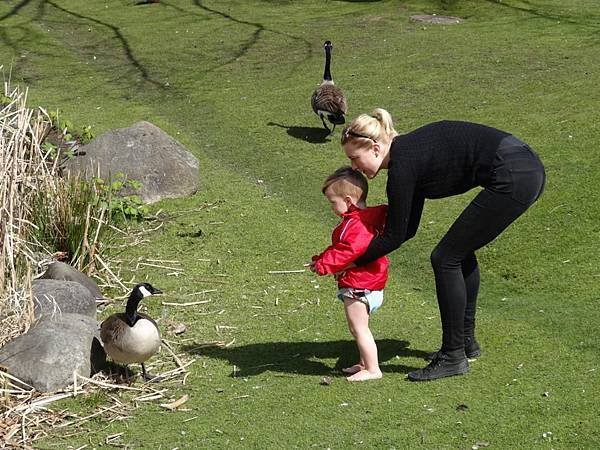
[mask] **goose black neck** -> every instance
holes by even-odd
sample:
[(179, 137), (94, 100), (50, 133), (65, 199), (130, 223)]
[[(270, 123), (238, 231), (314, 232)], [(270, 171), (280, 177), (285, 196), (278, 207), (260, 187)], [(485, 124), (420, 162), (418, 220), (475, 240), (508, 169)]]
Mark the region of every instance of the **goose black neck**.
[(130, 294), (128, 301), (127, 301), (125, 314), (129, 325), (134, 326), (138, 319), (137, 309), (140, 301), (144, 297), (139, 294), (137, 290)]
[(331, 72), (330, 74), (331, 53), (331, 48), (329, 47), (325, 47), (325, 64), (323, 80), (332, 81)]

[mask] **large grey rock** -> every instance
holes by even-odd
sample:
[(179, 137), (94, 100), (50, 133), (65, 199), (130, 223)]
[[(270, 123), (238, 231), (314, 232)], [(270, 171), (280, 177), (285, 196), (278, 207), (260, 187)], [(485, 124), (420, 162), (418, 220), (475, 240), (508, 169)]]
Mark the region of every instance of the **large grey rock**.
[(124, 189), (120, 195), (138, 194), (145, 203), (152, 203), (164, 198), (180, 197), (194, 194), (199, 188), (199, 161), (178, 142), (156, 126), (146, 121), (141, 121), (128, 128), (112, 130), (99, 136), (78, 150), (78, 155), (65, 162), (65, 170), (88, 178), (100, 175), (103, 179), (115, 178), (118, 173), (124, 174), (128, 180), (135, 180), (141, 182), (142, 186), (139, 190)]
[(32, 282), (32, 288), (34, 307), (34, 316), (36, 319), (44, 316), (51, 316), (62, 313), (73, 313), (85, 315), (95, 320), (97, 310), (95, 298), (87, 288), (78, 282), (47, 279), (37, 279)]
[(103, 296), (99, 288), (93, 279), (66, 263), (57, 261), (49, 265), (44, 273), (39, 279), (47, 279), (71, 281), (77, 282), (85, 286), (96, 299), (102, 299)]
[(46, 317), (35, 323), (28, 332), (16, 338), (0, 349), (0, 365), (6, 367), (9, 373), (41, 392), (51, 392), (62, 389), (72, 384), (74, 371), (84, 376), (88, 377), (100, 370), (106, 362), (106, 356), (99, 340), (98, 322), (94, 319), (77, 314), (63, 314), (52, 317)]

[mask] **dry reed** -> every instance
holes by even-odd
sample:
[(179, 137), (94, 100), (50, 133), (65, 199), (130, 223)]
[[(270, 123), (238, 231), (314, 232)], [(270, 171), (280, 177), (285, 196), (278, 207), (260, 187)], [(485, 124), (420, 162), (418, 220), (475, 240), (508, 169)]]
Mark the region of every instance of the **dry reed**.
[(32, 232), (35, 226), (31, 221), (30, 207), (32, 195), (45, 189), (56, 168), (47, 160), (48, 156), (41, 150), (41, 143), (51, 124), (49, 118), (41, 110), (35, 111), (26, 107), (26, 93), (21, 92), (19, 88), (12, 89), (7, 81), (4, 85), (4, 101), (0, 111), (0, 323), (0, 346), (27, 329), (32, 319), (31, 290), (32, 268), (39, 257), (35, 257), (41, 249), (31, 242)]
[(71, 177), (62, 177), (59, 164), (59, 149), (50, 150), (42, 145), (52, 128), (52, 120), (42, 108), (33, 109), (26, 107), (27, 91), (11, 87), (9, 82), (5, 82), (3, 101), (0, 110), (0, 347), (21, 333), (26, 331), (32, 320), (31, 289), (31, 280), (59, 255), (65, 257), (76, 268), (90, 275), (105, 276), (107, 269), (106, 264), (98, 264), (105, 249), (108, 230), (112, 230), (100, 192), (94, 183)]

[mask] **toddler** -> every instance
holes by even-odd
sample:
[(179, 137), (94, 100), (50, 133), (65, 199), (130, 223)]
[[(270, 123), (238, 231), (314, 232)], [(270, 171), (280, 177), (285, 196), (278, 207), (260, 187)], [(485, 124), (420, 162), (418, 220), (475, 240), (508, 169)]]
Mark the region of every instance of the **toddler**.
[(319, 275), (334, 275), (338, 284), (338, 298), (343, 301), (345, 313), (350, 331), (356, 341), (360, 355), (360, 361), (352, 366), (342, 369), (349, 381), (363, 381), (382, 378), (382, 373), (379, 367), (376, 343), (369, 328), (369, 316), (381, 306), (383, 299), (383, 293), (388, 273), (388, 258), (383, 256), (368, 264), (358, 267), (347, 268), (357, 258), (364, 253), (374, 236), (383, 232), (387, 206), (366, 207), (368, 183), (363, 174), (349, 167), (341, 167), (325, 180), (322, 191), (328, 200), (334, 213), (343, 219), (332, 232), (332, 244), (321, 253), (312, 257), (312, 261), (309, 265), (310, 269)]

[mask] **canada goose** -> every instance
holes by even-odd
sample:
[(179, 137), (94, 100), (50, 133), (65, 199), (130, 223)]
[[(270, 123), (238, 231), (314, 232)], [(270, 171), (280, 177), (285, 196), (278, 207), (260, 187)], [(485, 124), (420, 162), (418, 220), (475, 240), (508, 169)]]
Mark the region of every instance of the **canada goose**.
[(144, 362), (159, 350), (161, 342), (160, 333), (155, 321), (148, 316), (137, 311), (139, 303), (144, 297), (163, 293), (148, 283), (140, 283), (135, 286), (131, 292), (127, 301), (125, 313), (115, 313), (101, 323), (100, 335), (106, 352), (115, 362), (124, 364), (137, 363), (141, 364), (144, 379), (147, 380), (155, 378), (146, 373)]
[[(344, 94), (339, 88), (334, 85), (330, 70), (332, 45), (331, 41), (324, 42), (325, 56), (325, 64), (323, 80), (320, 85), (314, 92), (311, 99), (312, 110), (320, 117), (324, 126), (330, 134), (334, 132), (336, 124), (344, 124), (347, 111), (347, 103)], [(331, 131), (324, 120), (327, 118), (329, 122), (333, 124), (333, 128)]]

